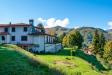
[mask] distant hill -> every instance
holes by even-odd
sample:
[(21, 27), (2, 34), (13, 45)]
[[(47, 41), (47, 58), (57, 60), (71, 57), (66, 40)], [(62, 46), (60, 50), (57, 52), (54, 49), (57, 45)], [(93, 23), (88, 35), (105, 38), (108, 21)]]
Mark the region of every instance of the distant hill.
[(46, 29), (48, 34), (57, 34), (57, 36), (59, 36), (64, 33), (67, 33), (73, 29), (71, 28), (67, 28), (59, 26), (55, 26), (57, 27), (47, 28)]
[[(97, 29), (99, 33), (103, 32), (106, 38), (107, 39), (111, 39), (112, 41), (112, 29), (110, 30), (104, 30), (99, 28), (89, 27), (81, 27), (76, 29), (80, 31), (80, 32), (84, 37), (84, 39), (86, 39), (88, 34), (90, 33), (93, 34), (96, 29)], [(68, 33), (68, 32), (76, 30), (73, 28), (67, 28), (59, 26), (55, 26), (57, 27), (47, 28), (51, 31), (49, 32), (53, 32), (57, 34), (57, 36), (59, 36), (64, 33)]]
[(110, 36), (111, 41), (112, 39), (112, 29), (108, 29), (110, 30), (107, 30), (107, 31)]
[(108, 29), (110, 30), (105, 30), (108, 32), (112, 32), (112, 29)]
[(86, 43), (89, 37), (90, 39), (90, 34), (92, 39), (93, 38), (95, 30), (97, 29), (99, 34), (101, 34), (103, 31), (104, 37), (105, 35), (106, 40), (110, 40), (111, 39), (112, 41), (112, 36), (106, 31), (102, 29), (98, 28), (90, 27), (83, 27), (76, 29), (79, 30), (82, 35), (84, 38), (84, 39)]

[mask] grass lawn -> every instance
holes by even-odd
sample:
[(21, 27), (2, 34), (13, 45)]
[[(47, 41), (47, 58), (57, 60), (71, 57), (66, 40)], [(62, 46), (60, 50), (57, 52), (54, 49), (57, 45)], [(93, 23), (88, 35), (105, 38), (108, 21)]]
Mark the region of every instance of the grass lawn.
[(54, 54), (45, 54), (41, 55), (43, 54), (39, 55), (37, 53), (36, 57), (37, 57), (42, 60), (42, 61), (47, 63), (48, 65), (56, 68), (62, 72), (63, 72), (67, 75), (75, 75), (76, 74), (77, 75), (77, 73), (80, 75), (80, 74), (85, 75), (101, 75), (103, 74), (94, 70), (91, 64), (84, 60), (78, 57), (74, 57), (74, 55), (71, 61), (70, 58), (71, 58), (70, 54), (70, 50), (67, 48), (63, 50), (58, 53)]
[(77, 55), (72, 57), (74, 58), (71, 61), (70, 58), (70, 52), (68, 51), (71, 51), (67, 48), (63, 50), (62, 49), (59, 53), (53, 54), (33, 54), (26, 51), (14, 45), (8, 45), (4, 46), (0, 46), (0, 75), (112, 75), (112, 72), (111, 71), (107, 72), (108, 71), (103, 71), (103, 73), (95, 69), (95, 67), (98, 68), (95, 65), (98, 65), (96, 64), (98, 63), (94, 64), (94, 67), (93, 66), (93, 65), (90, 61), (86, 61), (88, 60), (83, 58), (82, 57)]

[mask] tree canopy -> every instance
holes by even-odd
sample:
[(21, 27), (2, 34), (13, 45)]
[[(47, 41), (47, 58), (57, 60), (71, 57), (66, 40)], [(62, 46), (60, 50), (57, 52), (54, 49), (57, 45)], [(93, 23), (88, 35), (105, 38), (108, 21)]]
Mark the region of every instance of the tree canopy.
[(45, 33), (45, 31), (44, 27), (42, 23), (40, 23), (36, 26), (40, 29), (41, 29), (41, 32), (44, 33)]
[(105, 40), (106, 42), (105, 37), (103, 33), (99, 34), (101, 33), (98, 33), (98, 30), (95, 30), (93, 41), (93, 45), (94, 49), (93, 50), (94, 54), (100, 54), (102, 57), (103, 54), (105, 42)]
[(112, 61), (112, 41), (108, 41), (104, 47), (104, 58), (109, 61)]
[(79, 31), (75, 30), (76, 31), (73, 31), (69, 33), (64, 37), (63, 41), (63, 45), (66, 46), (67, 45), (69, 47), (73, 47), (78, 46), (78, 48), (81, 48), (82, 46), (83, 38)]

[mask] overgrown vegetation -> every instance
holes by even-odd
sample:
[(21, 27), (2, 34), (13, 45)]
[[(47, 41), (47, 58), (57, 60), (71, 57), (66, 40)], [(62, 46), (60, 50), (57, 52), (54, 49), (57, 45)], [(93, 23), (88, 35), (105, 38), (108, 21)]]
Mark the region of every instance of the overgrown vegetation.
[[(88, 55), (77, 49), (75, 56), (73, 56), (73, 60), (70, 60), (70, 48), (66, 48), (58, 53), (54, 54), (33, 54), (26, 51), (22, 49), (21, 48), (14, 45), (6, 45), (4, 46), (0, 46), (0, 75), (31, 75), (107, 75), (112, 74), (111, 71), (104, 71), (104, 70), (101, 66), (102, 64), (98, 61), (96, 57), (92, 56), (88, 56)], [(77, 51), (78, 51), (80, 52), (77, 53)], [(96, 70), (99, 69), (98, 71)], [(103, 71), (100, 71), (101, 70)]]
[(36, 59), (35, 55), (28, 52), (14, 45), (7, 45), (3, 46), (4, 45), (0, 46), (0, 75), (63, 75), (61, 72), (53, 68), (48, 66), (46, 63), (42, 62), (37, 58)]
[(102, 58), (103, 55), (105, 42), (106, 41), (103, 33), (99, 34), (97, 29), (94, 34), (93, 43), (93, 49), (94, 47), (93, 52), (95, 54), (99, 54)]
[(108, 41), (105, 46), (104, 49), (104, 56), (105, 60), (109, 61), (112, 65), (112, 41)]
[(76, 31), (71, 32), (66, 35), (63, 39), (63, 46), (72, 47), (72, 48), (76, 46), (78, 46), (78, 48), (81, 48), (82, 46), (83, 38), (79, 31), (76, 30)]

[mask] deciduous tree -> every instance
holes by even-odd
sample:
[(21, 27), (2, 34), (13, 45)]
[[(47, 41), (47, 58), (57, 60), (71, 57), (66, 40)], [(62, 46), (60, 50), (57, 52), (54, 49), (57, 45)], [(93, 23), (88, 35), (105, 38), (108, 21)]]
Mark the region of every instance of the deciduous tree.
[(82, 47), (83, 38), (79, 31), (76, 30), (71, 32), (68, 34), (68, 38), (67, 41), (68, 39), (67, 44), (69, 47), (79, 46), (77, 47), (80, 48)]
[(112, 41), (108, 41), (104, 47), (104, 55), (103, 55), (106, 60), (108, 61), (112, 61)]

